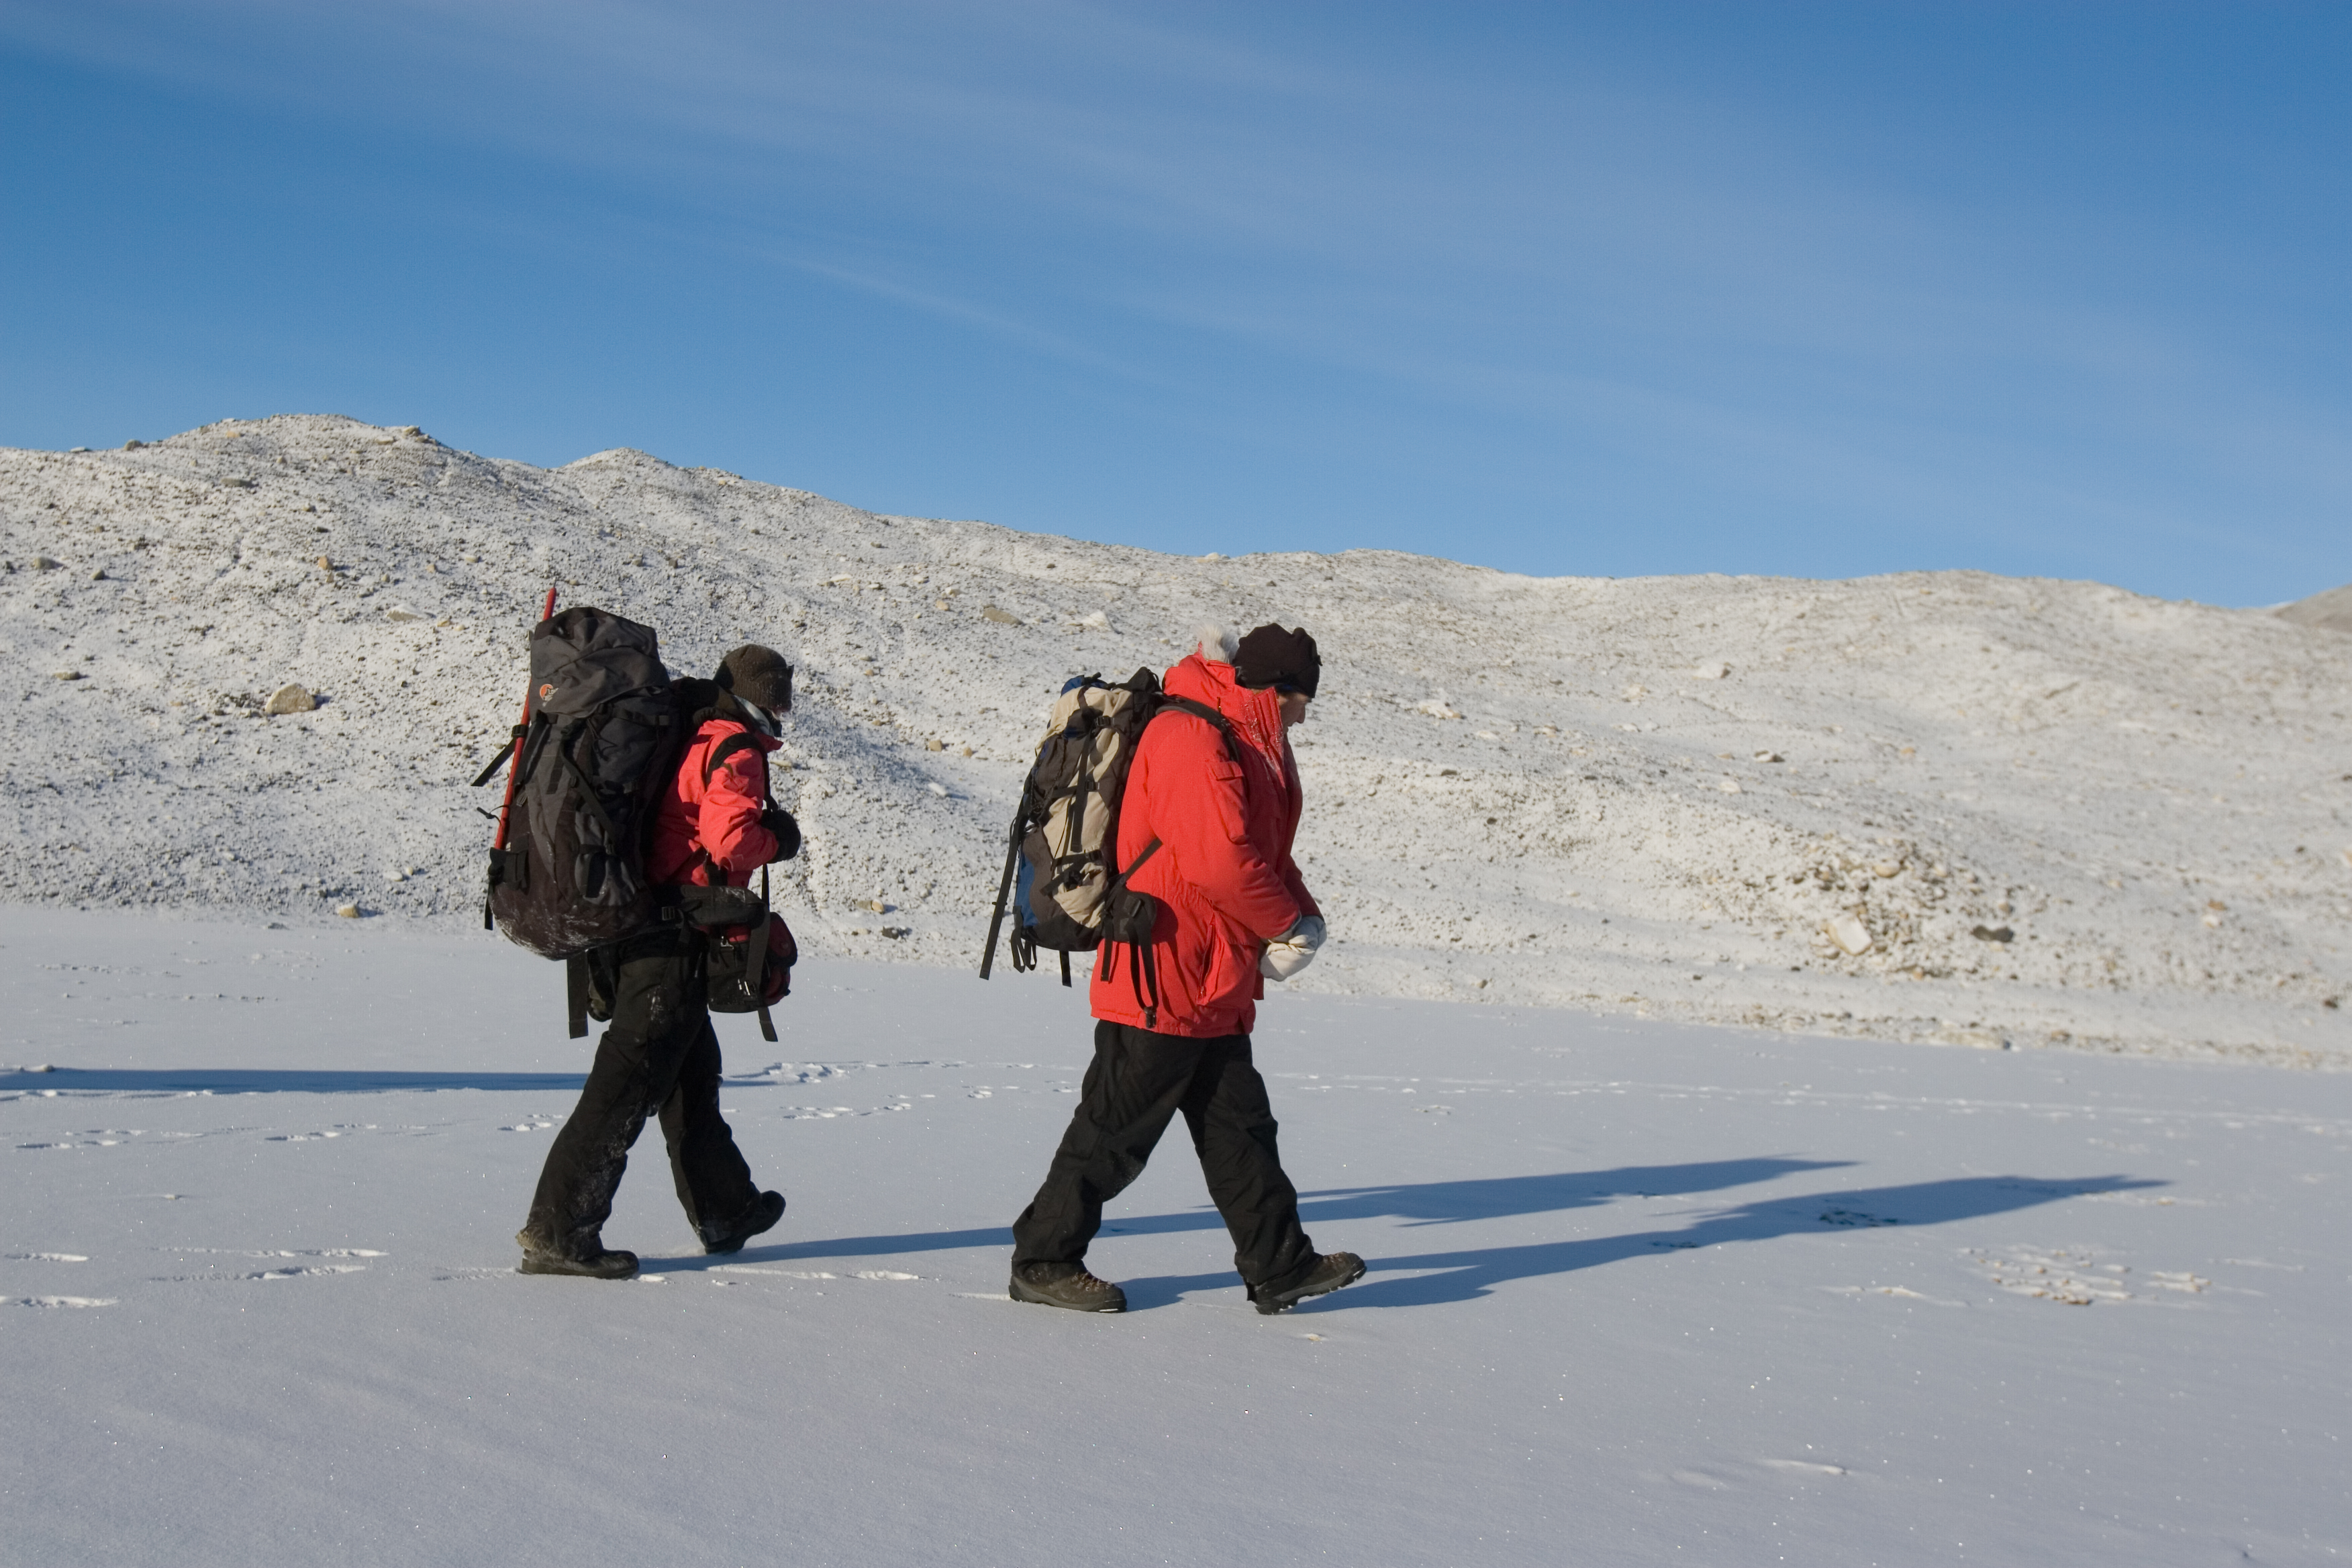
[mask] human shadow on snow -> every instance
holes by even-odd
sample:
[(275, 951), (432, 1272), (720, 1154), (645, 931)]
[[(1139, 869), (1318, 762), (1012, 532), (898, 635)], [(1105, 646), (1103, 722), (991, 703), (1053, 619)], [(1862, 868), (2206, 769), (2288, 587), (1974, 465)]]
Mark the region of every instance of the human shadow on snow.
[[(1670, 1165), (1316, 1191), (1301, 1195), (1301, 1218), (1310, 1226), (1369, 1218), (1399, 1217), (1416, 1226), (1590, 1208), (1625, 1196), (1652, 1197), (1697, 1193), (1767, 1181), (1792, 1173), (1843, 1167), (1852, 1162), (1755, 1157)], [(976, 1247), (1010, 1247), (1010, 1226), (810, 1240), (748, 1248), (734, 1261), (778, 1261), (884, 1256)], [(1223, 1222), (1212, 1207), (1178, 1213), (1110, 1217), (1102, 1229), (1106, 1237), (1222, 1230)]]
[[(1715, 1210), (1672, 1227), (1497, 1247), (1370, 1255), (1367, 1280), (1343, 1293), (1311, 1304), (1318, 1310), (1416, 1306), (1475, 1299), (1508, 1281), (1570, 1272), (1661, 1253), (1856, 1228), (1929, 1226), (2007, 1213), (2067, 1198), (2165, 1185), (2156, 1180), (2106, 1175), (2063, 1180), (2010, 1176), (1972, 1176), (1893, 1186), (1823, 1190)], [(1312, 1229), (1361, 1220), (1400, 1219), (1410, 1228), (1592, 1209), (1615, 1200), (1696, 1194), (1854, 1163), (1774, 1156), (1420, 1184), (1318, 1190), (1301, 1194), (1301, 1219)], [(646, 1259), (649, 1271), (689, 1271), (732, 1263), (805, 1263), (977, 1248), (1010, 1249), (1011, 1228), (1003, 1226), (815, 1239), (752, 1247), (726, 1258)], [(1122, 1280), (1133, 1310), (1170, 1305), (1190, 1293), (1232, 1288), (1234, 1276), (1223, 1270), (1198, 1275), (1142, 1277)], [(1105, 1224), (1103, 1237), (1223, 1230), (1213, 1207), (1179, 1213), (1117, 1217)], [(1323, 1230), (1318, 1244), (1346, 1247), (1347, 1233)]]
[[(1328, 1310), (1417, 1306), (1472, 1300), (1512, 1280), (1567, 1273), (1656, 1254), (1857, 1228), (1929, 1226), (2007, 1213), (2067, 1198), (2166, 1185), (2160, 1181), (2116, 1176), (2052, 1180), (2004, 1175), (1965, 1177), (1894, 1186), (1832, 1190), (1760, 1201), (1707, 1214), (1687, 1226), (1502, 1247), (1371, 1256), (1365, 1283), (1315, 1305)], [(1131, 1300), (1139, 1294), (1157, 1301), (1230, 1277), (1137, 1280), (1127, 1285)]]
[(100, 1069), (57, 1067), (46, 1071), (0, 1070), (0, 1089), (33, 1093), (43, 1091), (234, 1094), (279, 1092), (334, 1094), (467, 1089), (577, 1093), (585, 1081), (584, 1072), (397, 1071), (207, 1068)]

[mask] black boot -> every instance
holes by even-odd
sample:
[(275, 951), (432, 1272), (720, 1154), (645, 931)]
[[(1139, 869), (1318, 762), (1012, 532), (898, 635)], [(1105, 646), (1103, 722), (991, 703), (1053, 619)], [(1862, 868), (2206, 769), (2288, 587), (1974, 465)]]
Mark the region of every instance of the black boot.
[(1259, 1314), (1273, 1315), (1287, 1310), (1307, 1297), (1331, 1292), (1352, 1283), (1366, 1272), (1366, 1266), (1359, 1257), (1348, 1251), (1318, 1256), (1310, 1268), (1300, 1279), (1280, 1289), (1253, 1288), (1250, 1294)]
[(740, 1251), (749, 1239), (772, 1228), (779, 1222), (786, 1208), (786, 1200), (781, 1193), (770, 1191), (761, 1194), (734, 1222), (721, 1228), (703, 1227), (698, 1231), (708, 1255), (731, 1254)]
[(1122, 1289), (1092, 1275), (1082, 1264), (1034, 1261), (1016, 1265), (1012, 1273), (1008, 1293), (1014, 1301), (1095, 1312), (1123, 1312), (1128, 1305)]
[(625, 1279), (636, 1276), (640, 1265), (635, 1254), (624, 1250), (607, 1250), (593, 1243), (574, 1252), (551, 1247), (527, 1228), (515, 1237), (524, 1252), (517, 1271), (525, 1274), (570, 1276), (603, 1279)]

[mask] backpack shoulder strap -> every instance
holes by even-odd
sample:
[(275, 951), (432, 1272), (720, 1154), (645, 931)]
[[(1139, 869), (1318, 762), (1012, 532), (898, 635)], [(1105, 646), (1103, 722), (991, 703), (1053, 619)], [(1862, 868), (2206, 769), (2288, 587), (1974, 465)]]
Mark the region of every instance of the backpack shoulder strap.
[(745, 751), (756, 751), (759, 743), (748, 730), (740, 729), (718, 742), (711, 749), (706, 759), (702, 773), (702, 781), (706, 791), (716, 770), (732, 756)]
[(1229, 753), (1238, 765), (1241, 762), (1237, 741), (1229, 721), (1214, 708), (1193, 700), (1176, 697), (1164, 697), (1150, 716), (1155, 719), (1161, 714), (1171, 711), (1180, 711), (1202, 720), (1215, 728), (1223, 739)]

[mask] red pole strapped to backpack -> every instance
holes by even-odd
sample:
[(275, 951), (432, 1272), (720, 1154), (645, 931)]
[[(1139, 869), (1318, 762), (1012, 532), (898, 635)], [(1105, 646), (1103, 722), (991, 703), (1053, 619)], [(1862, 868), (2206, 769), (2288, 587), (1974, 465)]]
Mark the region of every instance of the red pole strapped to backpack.
[[(511, 808), (519, 786), (520, 766), (509, 765), (508, 781), (497, 822), (493, 846), (494, 852), (504, 848)], [(514, 731), (511, 745), (510, 763), (520, 763), (520, 753), (530, 720), (534, 693), (528, 686), (521, 718)], [(557, 589), (551, 586), (547, 593), (541, 617), (542, 624), (552, 617), (557, 598)]]

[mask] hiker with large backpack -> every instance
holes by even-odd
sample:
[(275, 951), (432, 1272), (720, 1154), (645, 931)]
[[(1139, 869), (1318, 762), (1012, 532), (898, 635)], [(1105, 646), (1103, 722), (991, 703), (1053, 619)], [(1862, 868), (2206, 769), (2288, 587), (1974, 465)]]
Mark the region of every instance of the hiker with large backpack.
[(1013, 836), (1023, 896), (1015, 933), (1015, 965), (1034, 963), (1036, 945), (1097, 951), (1089, 993), (1096, 1047), (1073, 1117), (1034, 1200), (1016, 1221), (1010, 1293), (1015, 1300), (1090, 1311), (1123, 1311), (1125, 1292), (1089, 1272), (1083, 1259), (1102, 1222), (1104, 1204), (1136, 1180), (1171, 1119), (1182, 1111), (1213, 1198), (1235, 1244), (1234, 1263), (1259, 1312), (1272, 1314), (1360, 1279), (1365, 1267), (1353, 1253), (1317, 1254), (1299, 1223), (1297, 1191), (1282, 1168), (1265, 1084), (1253, 1063), (1250, 1033), (1265, 978), (1286, 979), (1309, 963), (1324, 938), (1323, 919), (1291, 856), (1304, 797), (1286, 730), (1304, 720), (1319, 681), (1319, 656), (1310, 635), (1268, 624), (1239, 639), (1213, 631), (1159, 683), (1142, 670), (1131, 683), (1066, 694), (1069, 712), (1042, 750)]
[[(756, 1186), (719, 1109), (721, 1057), (709, 1016), (713, 1006), (760, 1013), (770, 1039), (766, 1005), (782, 996), (794, 951), (766, 903), (765, 867), (798, 853), (799, 827), (771, 798), (767, 763), (791, 705), (792, 668), (774, 650), (751, 644), (728, 654), (712, 681), (667, 677), (648, 629), (594, 609), (576, 608), (541, 622), (533, 634), (533, 710), (517, 730), (509, 804), (493, 855), (488, 910), (515, 941), (570, 963), (575, 1036), (586, 1033), (583, 1012), (608, 1020), (578, 1104), (554, 1138), (519, 1240), (522, 1272), (626, 1279), (638, 1270), (635, 1254), (604, 1247), (601, 1234), (632, 1147), (649, 1116), (659, 1116), (678, 1199), (707, 1253), (731, 1253), (780, 1221), (786, 1200)], [(764, 881), (760, 895), (746, 890), (755, 870)]]

